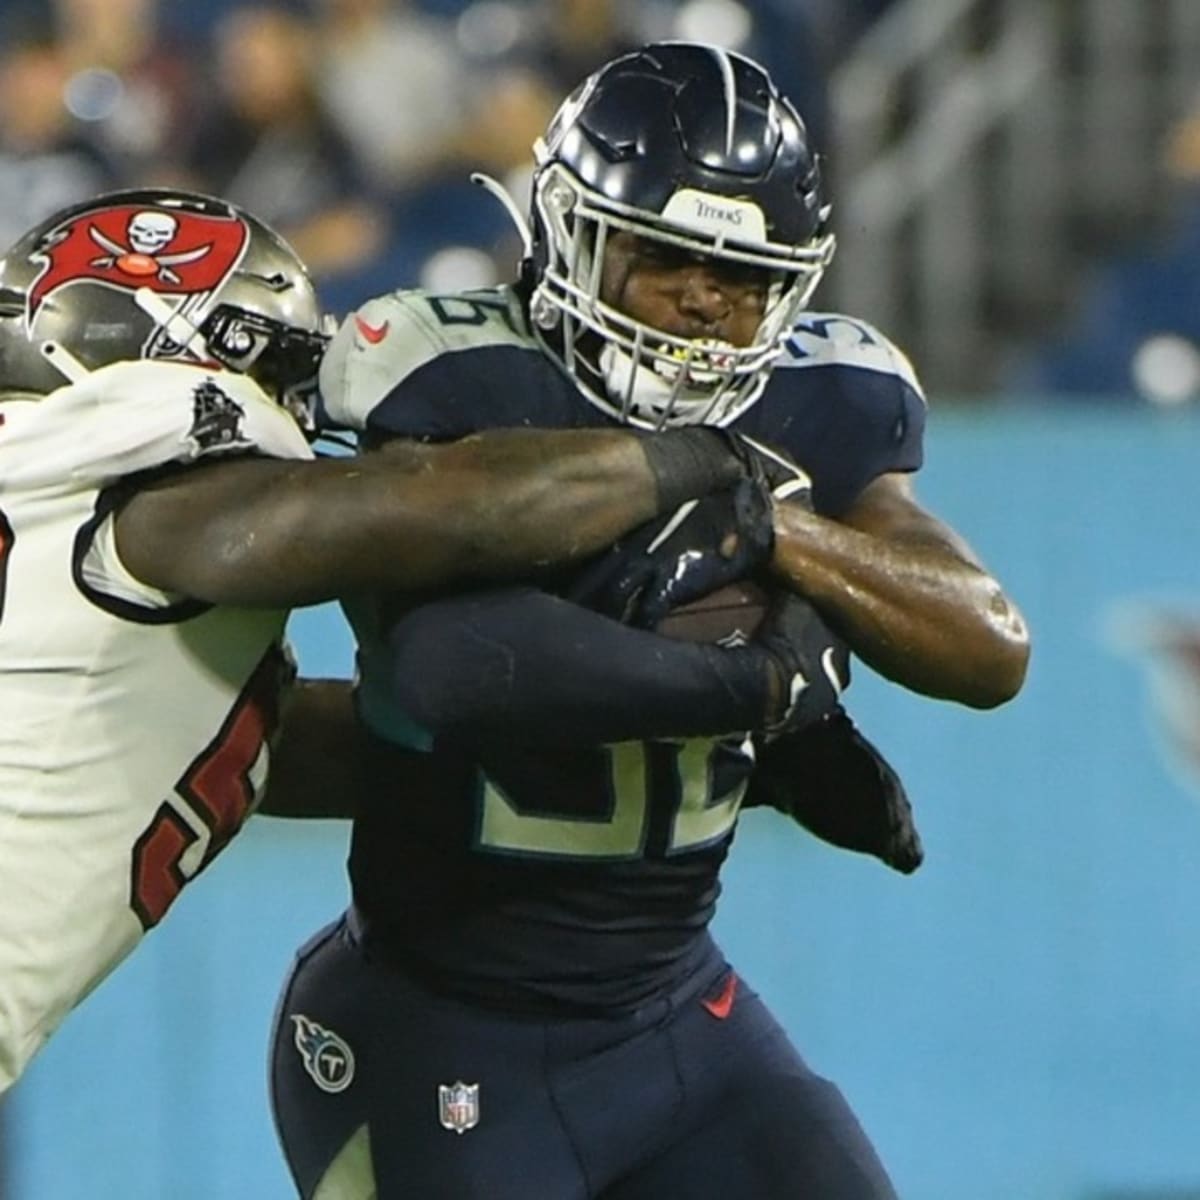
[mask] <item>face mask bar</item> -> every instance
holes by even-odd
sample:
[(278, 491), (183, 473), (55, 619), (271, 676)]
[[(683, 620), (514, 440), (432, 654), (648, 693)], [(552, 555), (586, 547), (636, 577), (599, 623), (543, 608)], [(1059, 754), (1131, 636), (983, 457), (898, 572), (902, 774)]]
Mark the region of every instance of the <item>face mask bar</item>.
[[(619, 416), (624, 423), (644, 426), (659, 431), (672, 424), (720, 424), (735, 417), (746, 406), (727, 412), (721, 401), (732, 393), (733, 367), (714, 375), (708, 347), (698, 340), (689, 347), (682, 359), (675, 362), (673, 379), (667, 379), (647, 365), (649, 354), (644, 348), (645, 326), (636, 329), (631, 350), (627, 352), (614, 341), (607, 342), (600, 353), (600, 367), (607, 395), (619, 404)], [(687, 385), (701, 370), (707, 380), (707, 389), (699, 394)], [(705, 360), (702, 368), (695, 368), (703, 356)]]
[[(155, 323), (150, 342), (158, 347), (161, 357), (176, 358), (187, 357), (198, 364), (211, 364), (251, 376), (291, 414), (308, 437), (317, 436), (318, 368), (333, 331), (316, 332), (297, 328), (230, 304), (219, 304), (196, 323), (192, 315), (173, 307), (149, 288), (137, 290), (134, 301)], [(39, 343), (38, 352), (71, 384), (86, 378), (90, 371), (56, 340)], [(10, 316), (0, 295), (0, 319)]]
[(218, 304), (196, 321), (174, 308), (149, 289), (139, 289), (135, 301), (156, 323), (158, 329), (181, 351), (191, 355), (198, 361), (216, 363), (232, 371), (250, 375), (288, 410), (307, 435), (316, 434), (317, 371), (331, 334), (300, 329), (230, 304)]
[(232, 305), (219, 304), (205, 317), (199, 329), (208, 352), (227, 369), (250, 375), (289, 411), (308, 435), (316, 432), (315, 405), (319, 364), (329, 341), (328, 334), (299, 329)]
[[(197, 328), (182, 311), (174, 309), (150, 288), (139, 288), (134, 294), (134, 302), (154, 323), (150, 344), (157, 347), (163, 357), (177, 357), (188, 354), (198, 362), (207, 361), (201, 352), (203, 348), (201, 336)], [(38, 353), (69, 383), (77, 383), (91, 374), (91, 370), (82, 363), (60, 342), (50, 339), (37, 344)], [(152, 352), (144, 357), (157, 357)]]

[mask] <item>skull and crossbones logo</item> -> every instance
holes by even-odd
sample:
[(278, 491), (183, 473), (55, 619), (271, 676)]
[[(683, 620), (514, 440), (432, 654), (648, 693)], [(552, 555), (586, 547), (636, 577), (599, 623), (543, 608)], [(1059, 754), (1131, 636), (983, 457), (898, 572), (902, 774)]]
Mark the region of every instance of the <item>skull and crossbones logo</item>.
[(113, 268), (133, 277), (154, 277), (161, 282), (178, 285), (182, 279), (171, 267), (194, 262), (208, 254), (212, 247), (211, 243), (189, 250), (167, 254), (163, 252), (176, 236), (180, 224), (175, 216), (161, 211), (146, 210), (135, 213), (127, 224), (126, 236), (128, 245), (124, 247), (91, 224), (87, 230), (93, 241), (108, 253), (89, 262), (92, 267)]

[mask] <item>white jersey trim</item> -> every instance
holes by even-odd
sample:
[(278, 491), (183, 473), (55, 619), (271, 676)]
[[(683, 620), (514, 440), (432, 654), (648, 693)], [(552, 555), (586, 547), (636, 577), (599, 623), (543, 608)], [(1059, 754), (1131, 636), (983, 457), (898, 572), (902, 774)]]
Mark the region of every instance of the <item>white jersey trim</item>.
[(130, 572), (121, 559), (116, 543), (115, 514), (110, 513), (97, 526), (79, 567), (80, 575), (88, 588), (99, 594), (143, 608), (158, 610), (171, 608), (189, 599), (182, 594), (165, 592), (142, 583)]
[(342, 324), (322, 359), (319, 380), (322, 406), (334, 424), (351, 429), (365, 429), (370, 415), (396, 387), (422, 367), (449, 354), (505, 345), (541, 352), (527, 331), (520, 301), (511, 287), (501, 287), (441, 295), (418, 290), (398, 291), (368, 300)]
[(809, 312), (802, 315), (787, 338), (778, 366), (785, 369), (801, 369), (823, 367), (844, 367), (867, 370), (900, 378), (920, 399), (925, 400), (923, 388), (909, 359), (888, 337), (868, 322), (840, 313)]

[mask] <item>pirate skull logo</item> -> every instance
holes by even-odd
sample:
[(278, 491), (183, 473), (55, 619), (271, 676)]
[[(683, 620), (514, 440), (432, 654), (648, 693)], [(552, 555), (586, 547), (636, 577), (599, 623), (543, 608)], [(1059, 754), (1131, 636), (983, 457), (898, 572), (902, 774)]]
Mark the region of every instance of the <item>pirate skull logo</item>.
[(109, 237), (94, 225), (89, 225), (88, 232), (93, 241), (105, 251), (105, 255), (91, 260), (91, 267), (114, 268), (132, 277), (153, 277), (165, 283), (181, 283), (180, 276), (172, 270), (173, 266), (194, 262), (203, 257), (212, 249), (211, 243), (189, 250), (167, 254), (163, 252), (176, 237), (179, 227), (178, 219), (171, 214), (154, 210), (142, 210), (131, 216), (126, 227), (127, 247)]
[(128, 240), (134, 250), (150, 256), (156, 256), (172, 241), (178, 230), (178, 219), (170, 214), (157, 211), (144, 211), (135, 214), (128, 223)]

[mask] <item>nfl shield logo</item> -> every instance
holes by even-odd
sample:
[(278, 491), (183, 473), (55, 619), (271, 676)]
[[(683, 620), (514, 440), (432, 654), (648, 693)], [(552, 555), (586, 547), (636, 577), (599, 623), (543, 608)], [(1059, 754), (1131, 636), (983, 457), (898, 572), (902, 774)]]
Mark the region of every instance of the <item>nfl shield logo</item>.
[(479, 1083), (467, 1085), (460, 1080), (451, 1085), (438, 1085), (439, 1119), (442, 1126), (460, 1135), (478, 1124), (480, 1114), (479, 1095)]

